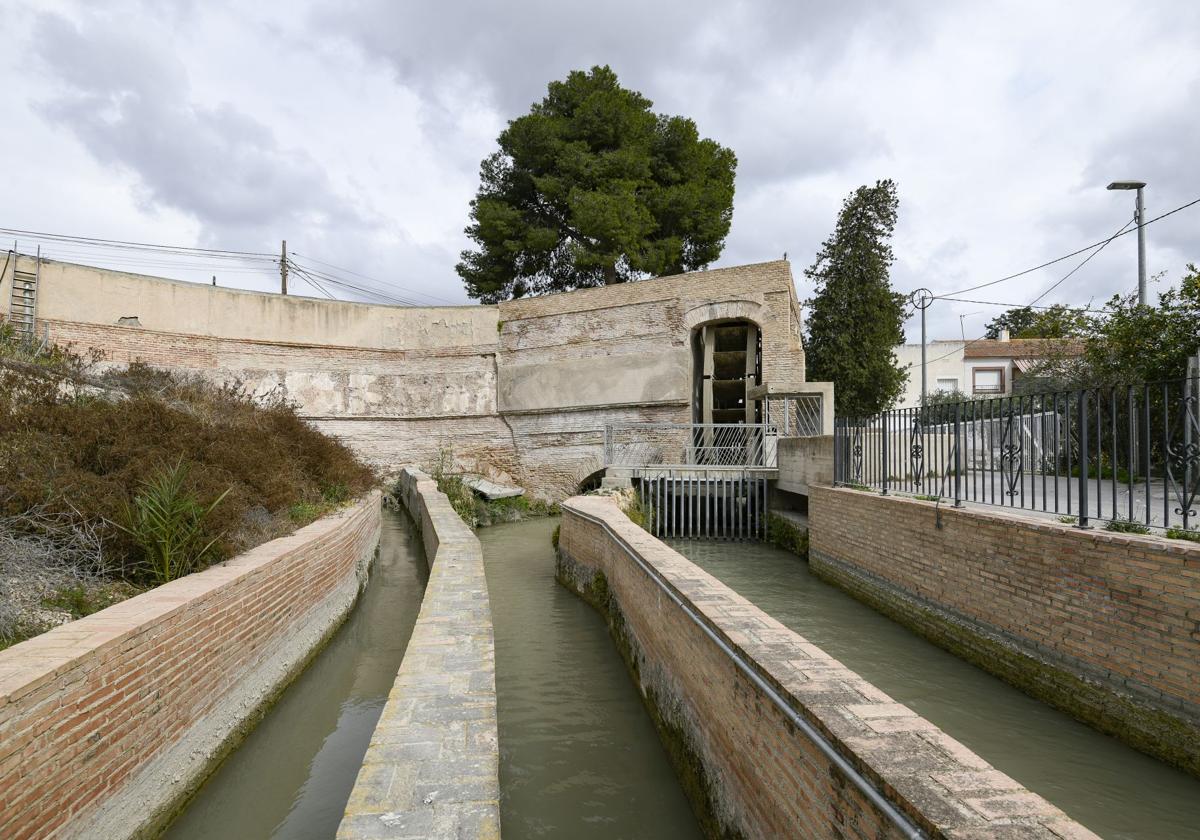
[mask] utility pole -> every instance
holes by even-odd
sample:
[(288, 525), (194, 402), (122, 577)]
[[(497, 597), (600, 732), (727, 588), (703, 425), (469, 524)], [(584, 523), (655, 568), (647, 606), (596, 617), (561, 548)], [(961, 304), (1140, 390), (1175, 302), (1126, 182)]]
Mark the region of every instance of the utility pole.
[(1135, 219), (1137, 223), (1138, 251), (1138, 300), (1140, 305), (1147, 305), (1147, 290), (1145, 240), (1144, 197), (1143, 193), (1146, 183), (1139, 181), (1114, 181), (1108, 185), (1107, 190), (1136, 190)]
[(281, 275), (281, 294), (287, 295), (287, 284), (288, 266), (286, 244), (286, 240), (282, 240), (281, 249), (280, 271)]

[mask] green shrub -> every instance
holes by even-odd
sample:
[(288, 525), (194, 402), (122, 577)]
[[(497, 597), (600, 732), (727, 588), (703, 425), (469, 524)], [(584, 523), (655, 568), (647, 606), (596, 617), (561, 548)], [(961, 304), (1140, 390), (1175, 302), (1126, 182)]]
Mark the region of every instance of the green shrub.
[(1130, 520), (1118, 518), (1106, 523), (1105, 530), (1113, 532), (1140, 534), (1151, 534), (1150, 529), (1144, 525)]
[(1078, 524), (1078, 517), (1071, 515), (1065, 515), (1057, 517), (1057, 521), (1064, 524), (1068, 524), (1073, 525)]
[(203, 518), (201, 547), (215, 538), (204, 559), (211, 563), (286, 532), (291, 505), (340, 501), (360, 495), (375, 483), (375, 476), (345, 445), (313, 428), (296, 413), (295, 406), (277, 393), (255, 398), (237, 382), (218, 386), (198, 376), (161, 370), (139, 363), (97, 374), (92, 371), (97, 356), (85, 357), (55, 346), (34, 357), (20, 343), (0, 337), (0, 517), (21, 516), (33, 509), (95, 529), (103, 544), (108, 574), (143, 581), (146, 550), (137, 541), (126, 515), (127, 503), (158, 477), (162, 465), (187, 462), (187, 490), (195, 500), (224, 499)]
[(1183, 528), (1168, 528), (1166, 531), (1166, 537), (1172, 539), (1176, 539), (1196, 542), (1200, 542), (1200, 529), (1192, 528), (1185, 529)]
[(325, 505), (321, 505), (311, 502), (300, 502), (290, 506), (288, 510), (288, 517), (296, 526), (303, 526), (309, 524), (322, 516), (329, 508)]
[(122, 521), (115, 524), (128, 534), (141, 551), (140, 573), (159, 584), (171, 581), (201, 567), (216, 555), (214, 549), (221, 534), (213, 534), (205, 520), (229, 493), (227, 489), (206, 505), (199, 502), (188, 487), (188, 469), (180, 459), (172, 466), (161, 467), (158, 472), (142, 482), (141, 488), (131, 504), (124, 502)]

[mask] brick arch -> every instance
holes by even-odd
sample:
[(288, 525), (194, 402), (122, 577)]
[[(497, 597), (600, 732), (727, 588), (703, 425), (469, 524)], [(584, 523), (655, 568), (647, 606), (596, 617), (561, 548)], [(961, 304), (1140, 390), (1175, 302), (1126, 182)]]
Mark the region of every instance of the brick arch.
[(685, 312), (683, 318), (685, 326), (691, 331), (708, 323), (737, 320), (752, 322), (761, 329), (769, 314), (761, 302), (748, 299), (729, 299), (702, 304)]

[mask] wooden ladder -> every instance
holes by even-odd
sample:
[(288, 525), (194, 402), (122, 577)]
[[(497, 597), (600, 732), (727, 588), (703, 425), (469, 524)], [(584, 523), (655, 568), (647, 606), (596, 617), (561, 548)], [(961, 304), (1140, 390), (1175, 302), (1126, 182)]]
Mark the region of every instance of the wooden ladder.
[(18, 260), (14, 260), (9, 312), (9, 321), (12, 325), (16, 335), (29, 343), (34, 342), (38, 284), (40, 277), (40, 245), (36, 257), (34, 272), (20, 270)]

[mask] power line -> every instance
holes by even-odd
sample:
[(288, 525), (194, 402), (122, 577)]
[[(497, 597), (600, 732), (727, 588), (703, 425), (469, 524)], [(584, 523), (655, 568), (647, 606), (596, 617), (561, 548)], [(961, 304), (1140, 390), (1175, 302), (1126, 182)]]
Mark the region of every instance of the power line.
[(301, 257), (306, 260), (320, 264), (337, 271), (377, 283), (386, 288), (394, 288), (400, 291), (428, 298), (436, 302), (457, 305), (452, 301), (382, 280), (309, 256), (294, 252), (294, 256)]
[[(1135, 229), (1125, 230), (1115, 236), (1092, 244), (1034, 267), (991, 281), (974, 286), (937, 295), (934, 297), (944, 297), (961, 294), (987, 287), (1011, 280), (1045, 268), (1105, 245), (1113, 239), (1134, 231)], [(1200, 197), (1184, 204), (1147, 221), (1142, 226), (1143, 228), (1160, 220), (1200, 203)]]
[(329, 283), (373, 296), (379, 299), (401, 305), (416, 307), (426, 305), (414, 300), (391, 294), (373, 288), (351, 283), (343, 279), (322, 271), (315, 269), (310, 266), (305, 266), (305, 270)]
[(204, 254), (219, 258), (242, 259), (249, 257), (258, 258), (275, 258), (273, 254), (225, 249), (211, 249), (192, 246), (182, 246), (166, 245), (41, 232), (17, 229), (0, 228), (0, 233), (9, 236), (24, 237), (50, 241), (96, 245), (110, 248), (135, 249), (185, 254)]
[(1072, 311), (1101, 314), (1106, 310), (1098, 310), (1087, 307), (1075, 307), (1068, 304), (1041, 305), (1013, 303), (953, 297), (942, 297), (937, 299), (951, 301), (1018, 309), (1027, 308), (1047, 310), (1064, 307)]

